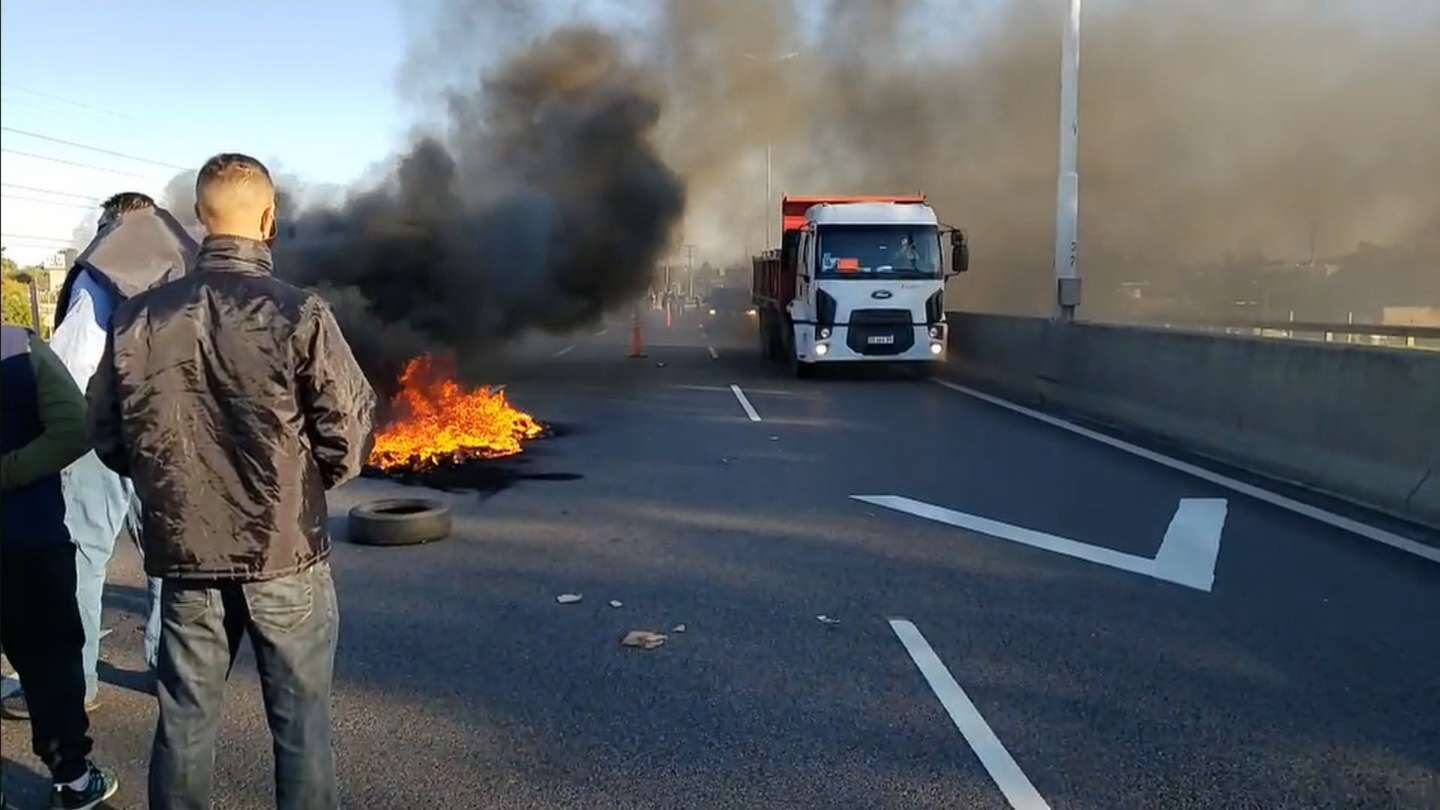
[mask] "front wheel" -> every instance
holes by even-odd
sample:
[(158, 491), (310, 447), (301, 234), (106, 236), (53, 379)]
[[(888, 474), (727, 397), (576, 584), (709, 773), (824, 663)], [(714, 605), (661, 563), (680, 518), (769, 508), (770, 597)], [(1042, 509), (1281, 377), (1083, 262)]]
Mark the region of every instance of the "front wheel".
[(793, 324), (786, 318), (782, 323), (784, 327), (781, 349), (784, 353), (784, 357), (791, 373), (798, 379), (807, 379), (813, 376), (814, 368), (812, 364), (804, 363), (799, 360), (795, 340)]

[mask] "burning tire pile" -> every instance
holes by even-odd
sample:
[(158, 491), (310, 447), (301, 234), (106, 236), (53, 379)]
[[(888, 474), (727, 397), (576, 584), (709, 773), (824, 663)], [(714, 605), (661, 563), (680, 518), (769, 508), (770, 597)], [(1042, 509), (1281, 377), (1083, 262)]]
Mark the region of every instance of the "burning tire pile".
[[(550, 429), (530, 415), (509, 405), (501, 388), (462, 386), (447, 367), (427, 355), (410, 360), (399, 379), (400, 390), (391, 401), (394, 416), (376, 435), (364, 476), (439, 489), (499, 490), (519, 475), (492, 462), (522, 453), (522, 442), (550, 435)], [(350, 537), (353, 542), (369, 545), (414, 545), (442, 539), (450, 533), (452, 524), (450, 509), (438, 501), (422, 498), (381, 499), (350, 511)]]

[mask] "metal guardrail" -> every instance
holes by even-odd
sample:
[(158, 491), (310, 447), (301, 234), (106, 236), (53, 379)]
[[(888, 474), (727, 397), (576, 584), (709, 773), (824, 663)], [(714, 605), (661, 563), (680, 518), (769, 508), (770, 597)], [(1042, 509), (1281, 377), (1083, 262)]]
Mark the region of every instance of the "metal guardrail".
[[(1394, 324), (1334, 323), (1283, 320), (1285, 321), (1256, 321), (1206, 322), (1173, 321), (1143, 325), (1167, 329), (1261, 337), (1272, 337), (1397, 347), (1440, 350), (1440, 327)], [(1362, 341), (1361, 337), (1370, 338)]]

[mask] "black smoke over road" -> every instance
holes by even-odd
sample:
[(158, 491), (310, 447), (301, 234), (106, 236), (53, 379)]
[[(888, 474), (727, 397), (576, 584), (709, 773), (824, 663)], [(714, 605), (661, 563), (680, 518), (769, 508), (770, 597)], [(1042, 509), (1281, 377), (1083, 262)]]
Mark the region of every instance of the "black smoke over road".
[[(1270, 276), (1267, 263), (1333, 262), (1338, 274), (1306, 273), (1296, 284), (1331, 301), (1325, 306), (1285, 294), (1270, 305), (1320, 319), (1391, 304), (1440, 304), (1440, 141), (1440, 5), (1431, 0), (1255, 0), (1245, 3), (1204, 0), (1086, 0), (1080, 96), (1080, 249), (1088, 317), (1135, 318), (1121, 285), (1168, 290), (1167, 310), (1223, 317), (1232, 298), (1263, 298), (1249, 286)], [(951, 285), (950, 304), (962, 309), (1048, 314), (1054, 296), (1051, 263), (1056, 179), (1061, 0), (668, 0), (653, 5), (647, 33), (670, 99), (659, 135), (663, 156), (688, 181), (690, 236), (707, 258), (738, 256), (777, 215), (778, 199), (763, 208), (767, 146), (773, 154), (774, 194), (927, 192), (942, 219), (969, 229), (974, 271)], [(1394, 249), (1397, 262), (1361, 264), (1354, 256), (1366, 242)], [(1211, 263), (1235, 264), (1236, 288), (1201, 294), (1221, 281)]]
[(319, 288), (333, 305), (347, 335), (374, 382), (385, 385), (408, 357), (430, 348), (454, 351), (462, 361), (528, 330), (562, 331), (597, 319), (605, 310), (634, 300), (648, 288), (655, 263), (684, 207), (683, 184), (657, 156), (649, 138), (661, 115), (660, 94), (647, 73), (628, 60), (614, 39), (594, 29), (565, 27), (516, 52), (466, 92), (448, 92), (444, 135), (420, 137), (379, 187), (355, 192), (340, 206), (305, 209), (290, 217), (277, 246), (277, 268), (289, 281)]

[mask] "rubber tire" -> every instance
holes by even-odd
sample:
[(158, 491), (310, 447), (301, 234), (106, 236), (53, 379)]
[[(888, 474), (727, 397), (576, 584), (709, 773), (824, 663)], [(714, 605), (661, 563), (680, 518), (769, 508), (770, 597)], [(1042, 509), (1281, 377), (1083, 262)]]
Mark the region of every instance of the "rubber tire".
[(785, 362), (791, 374), (798, 379), (810, 379), (813, 375), (815, 365), (801, 362), (798, 358), (798, 353), (796, 348), (793, 325), (788, 317), (782, 321), (784, 329), (781, 348)]
[(362, 545), (389, 546), (417, 545), (436, 541), (447, 537), (452, 529), (452, 517), (449, 507), (437, 501), (418, 498), (397, 498), (380, 500), (354, 507), (349, 514), (349, 541)]

